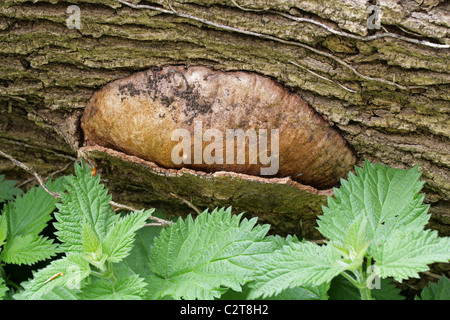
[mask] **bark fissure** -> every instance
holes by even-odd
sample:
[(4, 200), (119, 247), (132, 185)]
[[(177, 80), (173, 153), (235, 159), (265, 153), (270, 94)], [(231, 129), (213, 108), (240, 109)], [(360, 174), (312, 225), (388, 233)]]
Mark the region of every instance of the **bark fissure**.
[[(189, 14), (183, 13), (179, 11), (175, 11), (169, 10), (147, 5), (136, 5), (123, 0), (115, 0), (118, 2), (136, 9), (147, 9), (167, 14), (175, 15), (182, 18), (185, 18), (200, 22), (206, 25), (220, 29), (273, 41), (289, 45), (298, 46), (325, 57), (333, 60), (339, 64), (352, 71), (357, 76), (365, 80), (378, 82), (394, 86), (404, 90), (418, 88), (424, 88), (421, 86), (406, 86), (386, 79), (368, 76), (363, 74), (342, 59), (325, 51), (322, 51), (298, 41), (286, 40), (275, 36), (252, 31), (218, 23), (199, 17)], [(369, 40), (365, 38), (360, 40), (368, 41), (384, 37), (393, 37), (402, 40), (406, 40), (407, 38), (389, 33), (385, 34), (381, 34), (379, 37), (369, 38)], [(421, 44), (431, 46), (437, 48), (448, 48), (448, 45), (439, 46), (434, 46), (427, 42), (418, 42)], [(348, 37), (349, 33), (344, 35)]]

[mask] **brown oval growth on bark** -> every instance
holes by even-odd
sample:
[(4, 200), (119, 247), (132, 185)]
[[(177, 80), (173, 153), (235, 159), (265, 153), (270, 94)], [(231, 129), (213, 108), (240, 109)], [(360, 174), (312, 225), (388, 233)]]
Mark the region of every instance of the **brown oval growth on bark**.
[[(334, 186), (351, 170), (356, 160), (355, 156), (337, 131), (333, 128), (298, 96), (269, 78), (246, 72), (221, 72), (202, 67), (167, 66), (161, 69), (152, 69), (134, 74), (129, 77), (112, 82), (94, 94), (84, 112), (81, 122), (87, 144), (95, 144), (114, 149), (154, 162), (160, 166), (168, 168), (179, 168), (183, 167), (206, 172), (228, 171), (270, 177), (290, 177), (298, 182), (322, 189)], [(235, 137), (240, 134), (248, 134), (243, 141)]]

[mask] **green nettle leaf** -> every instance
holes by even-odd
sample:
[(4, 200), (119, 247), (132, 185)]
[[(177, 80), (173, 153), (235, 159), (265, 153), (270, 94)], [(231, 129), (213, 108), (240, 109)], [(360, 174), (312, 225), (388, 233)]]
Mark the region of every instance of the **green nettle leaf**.
[[(429, 283), (428, 286), (423, 289), (420, 295), (420, 299), (423, 300), (450, 300), (450, 281), (446, 276), (442, 276), (438, 283)], [(415, 300), (419, 300), (418, 296)]]
[(101, 243), (99, 239), (91, 227), (88, 223), (83, 223), (81, 227), (81, 234), (82, 238), (83, 250), (86, 253), (101, 254)]
[[(46, 227), (47, 223), (51, 218), (51, 215), (55, 208), (56, 200), (41, 187), (34, 187), (22, 195), (17, 197), (15, 201), (7, 203), (2, 210), (2, 216), (0, 216), (0, 245), (5, 243), (0, 259), (8, 263), (31, 265), (39, 261), (47, 259), (55, 255), (58, 247), (53, 241), (38, 235)], [(59, 190), (62, 182), (64, 178), (60, 178), (53, 182), (49, 181), (46, 185), (50, 190)]]
[(5, 296), (7, 291), (9, 290), (4, 279), (0, 276), (0, 300), (2, 300)]
[[(418, 277), (418, 272), (428, 270), (428, 264), (435, 262), (447, 262), (450, 258), (450, 238), (439, 238), (436, 231), (425, 231), (424, 228), (430, 217), (428, 213), (429, 205), (423, 205), (424, 195), (419, 193), (424, 183), (419, 180), (420, 176), (417, 167), (407, 170), (396, 169), (380, 164), (372, 164), (366, 160), (363, 168), (356, 167), (356, 175), (350, 173), (348, 180), (342, 180), (340, 189), (334, 189), (334, 196), (328, 198), (328, 206), (323, 208), (324, 214), (319, 217), (318, 229), (328, 240), (326, 245), (320, 246), (302, 243), (285, 246), (265, 261), (254, 283), (251, 297), (268, 296), (276, 294), (287, 288), (308, 285), (319, 285), (329, 281), (340, 273), (360, 289), (361, 297), (371, 299), (368, 284), (376, 275), (383, 278), (392, 277), (399, 281), (411, 277)], [(365, 257), (374, 264), (368, 267), (375, 269), (373, 273), (363, 271), (363, 262)], [(354, 279), (344, 270), (355, 274)]]
[(161, 231), (164, 228), (160, 226), (153, 226), (150, 228), (142, 228), (136, 232), (134, 244), (128, 256), (119, 263), (115, 264), (115, 270), (118, 274), (118, 276), (128, 276), (132, 274), (139, 274), (144, 275), (148, 274), (149, 270), (150, 258), (150, 248), (155, 238)]
[[(4, 244), (7, 237), (7, 217), (4, 215), (0, 215), (0, 246), (2, 246)], [(0, 251), (1, 253), (1, 249), (0, 247)]]
[(58, 212), (54, 214), (57, 221), (54, 225), (57, 230), (56, 234), (62, 243), (61, 248), (68, 252), (84, 252), (83, 235), (82, 237), (83, 223), (91, 228), (94, 235), (101, 243), (114, 222), (118, 220), (119, 216), (113, 212), (110, 205), (111, 197), (108, 192), (100, 182), (100, 176), (91, 176), (89, 167), (82, 163), (81, 165), (75, 164), (76, 177), (72, 176), (66, 178), (67, 183), (66, 188), (68, 192), (61, 195), (62, 203), (57, 203)]
[(4, 180), (5, 175), (1, 174), (3, 175), (0, 175), (0, 203), (13, 200), (16, 196), (20, 195), (24, 192), (19, 188), (15, 188), (16, 181), (12, 180)]
[(78, 300), (80, 299), (78, 295), (81, 291), (77, 288), (73, 288), (69, 289), (68, 287), (64, 286), (58, 286), (60, 287), (55, 287), (49, 292), (41, 296), (42, 301), (43, 300)]
[(420, 175), (416, 167), (409, 170), (402, 170), (389, 167), (378, 163), (372, 164), (366, 161), (363, 168), (356, 167), (357, 177), (350, 172), (348, 180), (341, 180), (341, 187), (334, 190), (334, 197), (328, 197), (328, 207), (323, 207), (324, 214), (319, 217), (318, 223), (321, 234), (332, 241), (344, 242), (350, 228), (358, 217), (363, 217), (367, 222), (365, 235), (366, 241), (372, 241), (376, 242), (383, 241), (393, 229), (401, 227), (405, 228), (409, 227), (416, 228), (424, 227), (430, 218), (427, 214), (429, 206), (421, 204), (424, 196), (418, 193), (425, 182), (419, 181)]
[(447, 262), (450, 258), (450, 237), (438, 237), (437, 231), (425, 230), (400, 230), (393, 231), (389, 239), (384, 244), (374, 247), (371, 253), (375, 260), (374, 269), (377, 274), (383, 278), (388, 277), (392, 277), (398, 281), (410, 278), (420, 278), (418, 273), (429, 270), (428, 265), (435, 262)]
[(22, 264), (31, 265), (39, 261), (50, 258), (56, 254), (58, 246), (54, 244), (52, 239), (40, 236), (37, 236), (30, 234), (20, 235), (10, 239), (5, 243), (4, 249), (1, 253), (0, 258), (3, 262), (21, 265)]
[(290, 288), (285, 289), (278, 294), (274, 296), (267, 298), (267, 300), (327, 300), (328, 298), (327, 292), (329, 288), (329, 283), (324, 283), (318, 286), (305, 286)]
[[(91, 175), (91, 169), (83, 163), (75, 165), (75, 175), (48, 183), (48, 187), (61, 193), (61, 204), (40, 188), (34, 188), (22, 195), (0, 175), (0, 201), (17, 200), (4, 204), (0, 219), (0, 260), (9, 263), (30, 265), (53, 256), (59, 250), (64, 250), (67, 255), (32, 273), (34, 278), (22, 284), (24, 290), (14, 295), (14, 299), (127, 299), (238, 299), (298, 299), (357, 298), (370, 299), (374, 297), (381, 299), (391, 297), (398, 298), (398, 292), (387, 278), (399, 281), (417, 276), (435, 262), (446, 262), (450, 260), (450, 237), (439, 237), (437, 232), (424, 229), (430, 217), (428, 213), (429, 206), (423, 204), (424, 195), (419, 193), (423, 185), (417, 167), (406, 171), (366, 161), (363, 168), (356, 167), (356, 174), (349, 173), (348, 180), (342, 180), (340, 188), (334, 191), (318, 220), (318, 229), (327, 240), (323, 246), (294, 237), (267, 236), (269, 225), (256, 225), (257, 219), (242, 219), (243, 214), (231, 215), (231, 208), (203, 212), (195, 218), (188, 216), (167, 227), (143, 228), (153, 210), (132, 212), (125, 215), (116, 214), (110, 207), (111, 197), (98, 176)], [(445, 278), (438, 284), (422, 291), (422, 299), (448, 297), (449, 279)], [(39, 235), (50, 219), (56, 206), (56, 235), (62, 243), (59, 247), (51, 240)], [(4, 279), (0, 277), (0, 299), (5, 296), (7, 289)], [(377, 291), (370, 285), (375, 279), (385, 287)]]
[[(3, 214), (7, 217), (8, 225), (8, 238), (14, 238), (15, 236), (28, 234), (37, 235), (46, 227), (47, 223), (51, 218), (51, 214), (55, 208), (56, 200), (41, 187), (33, 187), (23, 195), (16, 198), (14, 202), (7, 203), (3, 209)], [(58, 184), (59, 182), (52, 183), (50, 180), (45, 186), (51, 190), (55, 190), (54, 184)]]
[[(82, 297), (106, 299), (119, 298), (129, 299), (134, 298), (139, 298), (144, 295), (146, 285), (143, 280), (134, 275), (122, 277), (116, 280), (112, 266), (106, 262), (119, 262), (128, 255), (133, 243), (136, 231), (143, 227), (153, 210), (136, 212), (131, 213), (122, 217), (111, 210), (110, 202), (111, 198), (104, 187), (100, 182), (99, 176), (93, 176), (89, 167), (83, 164), (75, 164), (76, 176), (66, 177), (66, 193), (61, 194), (61, 202), (56, 205), (59, 210), (55, 215), (57, 235), (62, 242), (61, 247), (66, 250), (66, 256), (52, 262), (46, 267), (33, 274), (33, 279), (21, 285), (26, 289), (14, 297), (18, 299), (47, 299), (53, 297), (60, 299), (77, 299)], [(29, 233), (23, 236), (19, 234), (12, 239), (8, 238), (2, 255), (3, 261), (15, 263), (30, 263), (33, 259), (42, 258), (55, 251), (46, 238), (38, 237), (32, 237)], [(91, 273), (102, 278), (98, 279), (86, 279)], [(8, 224), (13, 226), (18, 225), (23, 229), (16, 227), (11, 230), (20, 230), (24, 229), (20, 223)], [(90, 264), (96, 267), (98, 271), (91, 271)], [(84, 287), (80, 291), (82, 282)]]
[(102, 278), (93, 278), (90, 284), (86, 285), (81, 291), (82, 291), (79, 295), (80, 298), (86, 300), (141, 300), (146, 292), (144, 279), (138, 277), (138, 275), (134, 275), (127, 278), (121, 278), (114, 281)]
[(92, 264), (100, 270), (104, 270), (104, 264), (108, 256), (102, 252), (102, 245), (100, 241), (95, 233), (89, 224), (83, 222), (81, 233), (84, 253), (83, 256)]
[(213, 210), (210, 214), (206, 211), (199, 215), (195, 220), (190, 216), (184, 221), (180, 218), (177, 223), (162, 230), (159, 236), (155, 238), (149, 256), (151, 273), (146, 275), (149, 291), (151, 290), (151, 298), (160, 298), (167, 296), (177, 299), (211, 299), (219, 297), (228, 287), (239, 292), (243, 284), (251, 280), (262, 260), (277, 247), (276, 242), (271, 239), (265, 239), (269, 226), (256, 225), (256, 219), (249, 220), (245, 219), (241, 221), (242, 215), (231, 215), (231, 208), (227, 209)]
[(55, 225), (57, 238), (62, 241), (61, 248), (69, 252), (80, 252), (92, 265), (105, 272), (105, 261), (116, 263), (120, 261), (128, 255), (132, 247), (136, 231), (143, 227), (153, 210), (134, 212), (122, 217), (111, 209), (110, 203), (111, 197), (108, 192), (100, 182), (100, 176), (91, 176), (91, 169), (83, 163), (75, 166), (76, 175), (66, 178), (68, 184), (66, 188), (68, 192), (62, 195), (62, 203), (56, 205), (59, 210), (55, 215), (56, 221)]
[(366, 242), (365, 238), (365, 234), (367, 223), (367, 219), (361, 216), (355, 219), (349, 228), (347, 233), (344, 239), (344, 244), (339, 241), (340, 240), (331, 242), (330, 245), (339, 252), (342, 256), (344, 262), (348, 265), (348, 269), (355, 270), (363, 263), (364, 257), (369, 246), (371, 242)]
[[(381, 164), (372, 164), (366, 161), (363, 168), (356, 168), (357, 176), (350, 174), (348, 181), (342, 181), (342, 186), (339, 190), (335, 189), (335, 197), (328, 199), (328, 208), (324, 207), (324, 215), (319, 217), (319, 231), (330, 240), (331, 244), (339, 247), (344, 242), (347, 248), (356, 252), (361, 248), (367, 249), (367, 255), (375, 259), (374, 269), (376, 274), (382, 277), (391, 276), (400, 281), (409, 277), (418, 277), (417, 272), (428, 270), (427, 265), (434, 262), (447, 262), (450, 256), (449, 238), (438, 238), (436, 232), (424, 231), (424, 227), (429, 220), (428, 205), (423, 205), (424, 194), (418, 194), (425, 182), (419, 181), (420, 175), (416, 167), (408, 170), (395, 169)], [(361, 234), (364, 225), (364, 238), (355, 242), (357, 232)], [(361, 225), (361, 233), (355, 225), (359, 221), (368, 221)], [(361, 246), (362, 243), (371, 244), (368, 246)]]
[(33, 273), (33, 279), (22, 284), (25, 290), (14, 297), (17, 299), (21, 299), (34, 300), (39, 299), (44, 295), (52, 291), (54, 288), (64, 286), (70, 289), (74, 288), (78, 289), (83, 279), (84, 279), (90, 275), (91, 271), (89, 264), (81, 254), (72, 253), (60, 259), (54, 261), (44, 268), (38, 271)]
[(115, 262), (119, 262), (127, 256), (132, 248), (135, 234), (137, 230), (138, 230), (144, 226), (148, 218), (154, 210), (152, 209), (145, 211), (141, 211), (128, 214), (116, 222), (105, 237), (102, 243), (103, 252), (108, 255), (108, 261)]
[[(309, 286), (289, 288), (285, 289), (278, 294), (277, 295), (266, 298), (266, 300), (328, 300), (328, 296), (327, 292), (330, 287), (329, 283), (325, 283), (319, 286)], [(237, 292), (230, 289), (224, 294), (219, 298), (222, 300), (248, 300), (252, 290), (249, 285), (245, 284), (241, 292)], [(259, 300), (263, 300), (261, 297)]]
[(291, 243), (281, 249), (276, 251), (271, 255), (259, 266), (255, 281), (249, 284), (252, 289), (249, 295), (249, 299), (255, 299), (260, 297), (264, 298), (279, 294), (284, 290), (288, 288), (293, 288), (301, 286), (318, 286), (324, 283), (328, 283), (336, 276), (349, 267), (341, 260), (341, 256), (332, 246), (320, 246), (314, 243), (308, 242), (304, 243)]

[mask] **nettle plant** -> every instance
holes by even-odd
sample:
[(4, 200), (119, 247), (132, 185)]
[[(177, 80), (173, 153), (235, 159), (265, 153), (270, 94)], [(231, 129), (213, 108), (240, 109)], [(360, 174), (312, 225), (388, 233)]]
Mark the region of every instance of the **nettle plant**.
[[(448, 262), (450, 258), (450, 237), (438, 237), (437, 231), (423, 229), (429, 220), (428, 205), (423, 204), (424, 195), (419, 193), (423, 185), (417, 167), (407, 170), (394, 169), (383, 165), (366, 162), (363, 168), (356, 168), (356, 175), (351, 173), (334, 192), (318, 221), (318, 229), (327, 240), (323, 246), (294, 237), (267, 236), (270, 225), (257, 225), (257, 218), (243, 219), (243, 214), (233, 216), (230, 208), (217, 209), (174, 221), (167, 227), (146, 226), (147, 220), (155, 210), (142, 210), (120, 214), (111, 209), (111, 197), (97, 175), (91, 175), (92, 169), (83, 163), (75, 165), (75, 176), (66, 176), (47, 183), (46, 188), (60, 194), (61, 198), (57, 200), (40, 187), (32, 188), (24, 194), (10, 182), (0, 177), (0, 202), (4, 203), (0, 218), (0, 265), (34, 265), (37, 261), (45, 262), (44, 266), (33, 271), (32, 277), (19, 285), (13, 284), (4, 269), (0, 269), (0, 298), (19, 299), (314, 299), (343, 298), (376, 299), (400, 299), (399, 292), (390, 282), (390, 278), (398, 281), (419, 276), (419, 272), (429, 270), (428, 265), (435, 262)], [(430, 286), (420, 299), (448, 297), (448, 279), (443, 277), (438, 286)], [(40, 234), (52, 218), (54, 230), (53, 239)], [(372, 285), (380, 279), (381, 289)]]
[(348, 180), (342, 180), (340, 189), (334, 189), (334, 197), (328, 197), (328, 206), (323, 208), (324, 214), (319, 217), (318, 229), (323, 236), (328, 239), (327, 244), (320, 246), (314, 243), (292, 243), (275, 252), (263, 264), (258, 272), (251, 297), (268, 296), (276, 294), (286, 288), (305, 285), (316, 286), (325, 285), (338, 275), (342, 275), (359, 290), (361, 299), (371, 299), (371, 289), (374, 279), (391, 277), (398, 281), (419, 277), (418, 272), (429, 270), (428, 265), (435, 262), (447, 262), (450, 258), (450, 237), (439, 237), (437, 231), (423, 229), (431, 216), (428, 213), (429, 205), (423, 205), (424, 194), (418, 194), (425, 182), (419, 181), (420, 175), (417, 167), (407, 170), (394, 169), (380, 164), (372, 164), (366, 161), (363, 168), (356, 167), (356, 175), (350, 173)]

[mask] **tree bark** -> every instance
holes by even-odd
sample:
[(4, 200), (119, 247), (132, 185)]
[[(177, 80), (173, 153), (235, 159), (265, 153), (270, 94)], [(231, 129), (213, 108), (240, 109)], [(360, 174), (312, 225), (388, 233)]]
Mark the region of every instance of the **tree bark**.
[[(156, 183), (146, 176), (152, 165), (133, 162), (125, 155), (83, 148), (83, 135), (79, 121), (86, 103), (94, 92), (109, 82), (152, 67), (171, 64), (202, 65), (223, 71), (242, 70), (271, 77), (296, 93), (338, 130), (354, 151), (361, 166), (365, 158), (399, 168), (408, 168), (419, 164), (425, 184), (426, 202), (431, 204), (432, 219), (429, 225), (444, 235), (450, 235), (450, 132), (449, 105), (450, 69), (449, 4), (443, 1), (333, 0), (328, 1), (198, 0), (119, 1), (113, 0), (44, 1), (8, 0), (0, 4), (0, 149), (11, 154), (45, 176), (64, 167), (83, 153), (97, 165), (114, 194), (125, 202), (137, 205), (171, 208), (171, 213), (230, 204), (273, 224), (283, 233), (298, 233), (311, 238), (317, 237), (313, 222), (329, 192), (314, 191), (320, 197), (311, 197), (280, 184), (268, 187), (273, 194), (290, 194), (279, 202), (258, 202), (258, 189), (253, 183), (254, 196), (237, 200), (247, 185), (228, 187), (227, 192), (214, 192), (221, 182), (200, 188), (204, 180), (186, 178), (185, 182), (177, 182), (171, 177)], [(0, 171), (15, 179), (25, 179), (26, 175), (6, 159), (0, 159)], [(373, 4), (381, 14), (381, 29), (368, 29), (368, 21), (372, 15), (366, 9)], [(76, 5), (80, 10), (80, 29), (68, 27), (74, 12), (67, 10), (69, 5)], [(182, 188), (188, 184), (198, 185), (198, 194), (183, 194)], [(302, 198), (301, 204), (291, 200), (298, 196)]]

